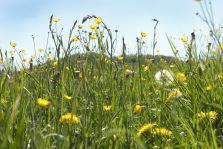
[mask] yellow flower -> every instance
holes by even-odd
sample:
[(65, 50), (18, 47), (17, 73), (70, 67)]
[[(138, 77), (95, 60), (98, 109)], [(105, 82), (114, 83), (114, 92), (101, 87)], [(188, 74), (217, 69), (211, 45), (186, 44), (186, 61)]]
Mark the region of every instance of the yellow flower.
[(182, 93), (179, 88), (175, 88), (177, 89), (174, 89), (168, 94), (167, 101), (172, 100), (170, 99), (178, 98), (182, 96)]
[(45, 58), (49, 61), (53, 60), (54, 59), (50, 56), (48, 56)]
[(187, 37), (182, 37), (181, 40), (183, 43), (187, 43), (188, 40)]
[(103, 110), (106, 111), (110, 111), (112, 107), (111, 105), (105, 105), (104, 107), (103, 105)]
[(211, 111), (209, 112), (204, 113), (204, 112), (197, 113), (197, 117), (202, 119), (206, 118), (210, 118), (211, 120), (215, 120), (217, 117), (217, 112), (213, 111)]
[(52, 66), (57, 66), (58, 64), (58, 62), (56, 61), (52, 63)]
[(24, 54), (26, 54), (26, 50), (22, 49), (20, 52)]
[(75, 115), (71, 113), (67, 113), (67, 114), (61, 116), (59, 122), (61, 123), (66, 122), (75, 123), (73, 124), (78, 124), (80, 122), (79, 118)]
[(155, 51), (158, 53), (161, 51), (158, 49)]
[(186, 80), (185, 74), (183, 73), (178, 73), (177, 76), (177, 81), (180, 82), (185, 82)]
[(16, 43), (12, 43), (10, 42), (11, 47), (15, 48), (17, 44)]
[(43, 48), (39, 48), (38, 50), (39, 52), (43, 52), (45, 50)]
[(94, 35), (90, 35), (90, 39), (95, 39), (98, 38)]
[(71, 96), (65, 95), (64, 94), (64, 98), (67, 100), (71, 100), (73, 98)]
[(50, 105), (50, 101), (40, 98), (37, 99), (37, 104), (43, 107), (46, 107)]
[(143, 69), (144, 72), (148, 72), (149, 71), (149, 67), (147, 66), (146, 65)]
[(88, 27), (91, 27), (89, 28), (93, 30), (97, 29), (97, 25), (93, 24), (92, 24)]
[(60, 21), (60, 18), (53, 18), (53, 22), (57, 23), (58, 22)]
[(138, 104), (137, 104), (134, 109), (136, 111), (134, 112), (140, 113), (142, 110), (142, 106)]
[(120, 61), (124, 59), (124, 57), (123, 56), (119, 56), (116, 58)]
[(83, 27), (82, 23), (81, 25), (80, 23), (78, 26), (78, 29), (82, 29)]
[(223, 50), (223, 44), (221, 44), (217, 46), (218, 49)]
[(155, 125), (154, 123), (150, 123), (143, 125), (139, 130), (137, 134), (137, 137), (139, 137), (144, 134), (148, 134), (152, 132), (152, 130)]
[(143, 37), (147, 37), (147, 33), (143, 32), (141, 32), (141, 36)]
[(176, 65), (172, 64), (171, 63), (170, 68), (174, 68), (175, 66)]
[(73, 42), (80, 40), (79, 37), (72, 37), (71, 40)]
[(9, 52), (12, 57), (14, 55), (14, 51), (11, 51)]
[(154, 130), (154, 134), (160, 135), (163, 136), (170, 137), (172, 134), (173, 133), (169, 130), (165, 128), (155, 128)]
[(207, 91), (211, 91), (213, 87), (211, 86), (213, 85), (208, 85), (206, 88)]
[(100, 17), (96, 18), (94, 20), (96, 24), (100, 24), (102, 22), (102, 18)]

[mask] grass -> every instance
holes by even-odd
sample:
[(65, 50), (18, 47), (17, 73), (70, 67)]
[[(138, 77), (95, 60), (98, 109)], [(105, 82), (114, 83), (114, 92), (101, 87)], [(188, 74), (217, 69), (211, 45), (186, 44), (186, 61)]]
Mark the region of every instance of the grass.
[[(61, 33), (56, 26), (60, 21), (52, 16), (50, 20), (50, 32), (48, 40), (53, 42), (55, 50), (43, 49), (38, 49), (28, 63), (23, 58), (24, 53), (16, 48), (16, 44), (11, 44), (13, 51), (9, 54), (1, 52), (2, 66), (0, 81), (0, 148), (7, 148), (222, 148), (222, 113), (223, 81), (221, 45), (222, 37), (213, 36), (213, 43), (206, 43), (210, 49), (215, 48), (219, 51), (209, 50), (204, 59), (199, 59), (196, 52), (198, 44), (194, 32), (189, 39), (182, 39), (187, 55), (186, 61), (180, 58), (174, 45), (167, 35), (169, 42), (175, 56), (171, 58), (159, 56), (146, 56), (141, 54), (142, 50), (148, 48), (144, 42), (145, 34), (137, 39), (138, 55), (126, 56), (126, 45), (123, 37), (122, 44), (122, 56), (114, 56), (117, 39), (117, 32), (112, 32), (101, 19), (94, 16), (88, 16), (83, 19), (83, 24), (94, 21), (97, 27), (92, 27), (90, 33), (75, 22), (69, 34), (69, 40), (66, 45)], [(15, 53), (21, 60), (21, 64), (15, 64)], [(154, 50), (157, 43), (153, 43)], [(19, 72), (14, 69), (19, 67)]]

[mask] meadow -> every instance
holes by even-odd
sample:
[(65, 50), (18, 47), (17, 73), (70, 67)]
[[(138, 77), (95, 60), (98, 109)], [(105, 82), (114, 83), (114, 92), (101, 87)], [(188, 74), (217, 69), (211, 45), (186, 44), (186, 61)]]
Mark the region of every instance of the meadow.
[[(223, 107), (222, 103), (223, 73), (222, 60), (223, 40), (221, 32), (222, 28), (216, 29), (210, 9), (204, 9), (202, 14), (198, 14), (210, 28), (211, 32), (210, 37), (212, 42), (204, 43), (199, 43), (194, 32), (180, 39), (187, 56), (182, 60), (176, 47), (167, 34), (167, 39), (175, 57), (167, 57), (159, 55), (154, 55), (154, 50), (159, 39), (156, 39), (156, 26), (159, 20), (155, 20), (154, 33), (141, 32), (136, 39), (137, 55), (128, 55), (124, 36), (121, 42), (122, 48), (122, 54), (117, 56), (115, 52), (117, 45), (117, 38), (118, 30), (109, 29), (100, 17), (92, 15), (85, 16), (82, 21), (75, 21), (68, 35), (63, 35), (61, 30), (58, 26), (61, 20), (54, 16), (50, 17), (48, 40), (54, 44), (54, 48), (38, 48), (34, 39), (35, 53), (28, 59), (24, 58), (26, 51), (18, 49), (16, 41), (10, 43), (11, 49), (7, 51), (0, 50), (0, 62), (1, 66), (0, 81), (0, 148), (130, 148), (221, 148), (223, 144), (223, 123), (221, 119)], [(199, 54), (197, 50), (200, 44), (205, 45), (206, 53)], [(141, 52), (149, 49), (153, 51), (152, 55), (143, 55)], [(146, 38), (153, 38), (152, 43), (146, 43)], [(68, 41), (64, 41), (64, 36), (68, 36)], [(87, 24), (88, 28), (84, 28), (82, 24)]]

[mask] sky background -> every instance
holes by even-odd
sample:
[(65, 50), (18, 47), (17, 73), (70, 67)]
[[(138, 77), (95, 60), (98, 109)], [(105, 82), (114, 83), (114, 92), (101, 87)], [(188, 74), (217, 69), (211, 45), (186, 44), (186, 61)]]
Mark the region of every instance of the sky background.
[[(34, 53), (31, 35), (35, 35), (36, 45), (37, 48), (44, 48), (46, 44), (47, 33), (48, 31), (49, 19), (52, 14), (56, 17), (62, 18), (57, 27), (63, 27), (65, 36), (76, 19), (80, 22), (85, 15), (92, 14), (102, 17), (105, 23), (113, 30), (118, 29), (119, 31), (118, 38), (120, 43), (123, 35), (125, 37), (127, 46), (129, 50), (129, 53), (136, 53), (136, 37), (139, 36), (141, 31), (147, 32), (149, 36), (148, 39), (149, 44), (152, 40), (153, 29), (154, 23), (151, 19), (155, 18), (159, 20), (157, 31), (158, 44), (157, 49), (159, 49), (161, 54), (168, 55), (172, 55), (172, 52), (169, 46), (166, 38), (166, 34), (175, 37), (175, 42), (182, 56), (184, 52), (180, 38), (185, 35), (189, 37), (194, 28), (197, 32), (201, 29), (204, 34), (208, 34), (208, 29), (198, 16), (195, 15), (196, 12), (200, 12), (200, 5), (192, 0), (115, 0), (96, 0), (92, 1), (88, 0), (0, 0), (0, 47), (3, 51), (12, 49), (9, 44), (11, 42), (16, 42), (18, 49), (24, 49), (28, 51), (28, 55)], [(212, 2), (216, 20), (216, 23), (222, 23), (223, 19), (221, 15), (222, 14), (223, 0), (216, 0)], [(120, 54), (120, 49), (117, 49), (116, 54)], [(150, 49), (147, 53), (153, 53)]]

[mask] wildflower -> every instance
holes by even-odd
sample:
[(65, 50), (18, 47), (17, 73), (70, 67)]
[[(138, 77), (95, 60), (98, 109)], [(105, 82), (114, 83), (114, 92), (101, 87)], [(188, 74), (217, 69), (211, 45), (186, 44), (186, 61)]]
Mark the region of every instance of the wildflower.
[(120, 62), (121, 61), (125, 58), (122, 56), (117, 56), (117, 58)]
[(173, 89), (168, 95), (167, 100), (168, 102), (169, 100), (178, 98), (182, 96), (182, 93), (179, 88), (175, 88), (177, 89)]
[(10, 55), (13, 56), (14, 55), (14, 51), (9, 51)]
[(187, 43), (188, 40), (187, 37), (182, 37), (181, 40), (183, 43)]
[(92, 39), (96, 39), (97, 37), (94, 35), (90, 35), (91, 40)]
[(10, 42), (10, 46), (14, 48), (18, 45), (15, 43)]
[(88, 27), (91, 27), (89, 28), (93, 30), (97, 29), (97, 25), (93, 24), (92, 24)]
[(50, 56), (48, 56), (45, 58), (49, 61), (53, 60), (54, 59)]
[(149, 71), (149, 67), (147, 66), (146, 65), (143, 69), (144, 73), (145, 72)]
[(164, 70), (159, 71), (155, 74), (155, 78), (157, 82), (161, 85), (166, 84), (168, 85), (172, 83), (174, 79), (173, 78), (172, 74), (167, 70), (163, 69)]
[(139, 130), (137, 134), (137, 137), (139, 137), (144, 134), (148, 134), (152, 132), (152, 130), (155, 125), (154, 123), (150, 123), (143, 125)]
[(22, 49), (20, 52), (24, 54), (26, 54), (26, 50)]
[(204, 113), (204, 112), (197, 113), (197, 117), (201, 119), (208, 118), (212, 119), (210, 120), (215, 120), (217, 117), (217, 112), (213, 111), (211, 111), (209, 112)]
[(37, 99), (37, 104), (43, 107), (46, 107), (50, 105), (50, 101), (40, 98)]
[(161, 136), (170, 137), (172, 134), (173, 133), (169, 130), (165, 128), (155, 128), (154, 130), (154, 134), (161, 135)]
[(112, 107), (111, 105), (105, 105), (104, 107), (103, 105), (103, 110), (106, 111), (110, 111)]
[(64, 94), (64, 98), (67, 100), (71, 100), (73, 98), (71, 96), (65, 95)]
[(135, 106), (134, 111), (138, 113), (140, 113), (142, 110), (142, 106), (138, 104), (136, 105)]
[(58, 23), (60, 20), (60, 18), (53, 18), (53, 22)]
[(178, 73), (177, 76), (177, 81), (180, 82), (185, 82), (186, 80), (185, 74), (183, 73)]
[(172, 64), (171, 63), (170, 68), (174, 68), (175, 66), (176, 65)]
[(52, 66), (57, 66), (58, 64), (58, 62), (56, 61), (52, 63)]
[(141, 32), (141, 36), (143, 37), (147, 37), (147, 33), (143, 32)]
[(71, 113), (67, 113), (67, 114), (61, 116), (59, 120), (60, 123), (66, 122), (75, 123), (73, 124), (78, 124), (80, 122), (79, 118), (75, 115)]
[(82, 29), (83, 27), (82, 23), (81, 25), (80, 23), (78, 26), (78, 29)]
[(207, 91), (211, 91), (213, 87), (211, 86), (213, 85), (208, 85), (206, 88)]
[(40, 53), (44, 51), (44, 49), (43, 48), (39, 48), (38, 50)]
[(95, 18), (94, 20), (96, 24), (100, 24), (102, 22), (102, 18), (100, 17)]
[(221, 44), (217, 46), (218, 49), (223, 50), (223, 44)]
[(67, 68), (65, 69), (69, 71), (70, 69), (68, 66), (64, 67)]
[(79, 37), (72, 37), (71, 40), (73, 42), (80, 40)]

